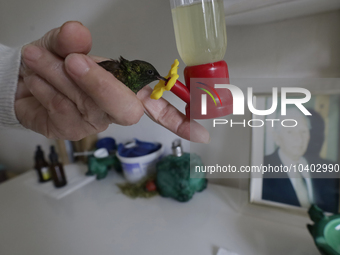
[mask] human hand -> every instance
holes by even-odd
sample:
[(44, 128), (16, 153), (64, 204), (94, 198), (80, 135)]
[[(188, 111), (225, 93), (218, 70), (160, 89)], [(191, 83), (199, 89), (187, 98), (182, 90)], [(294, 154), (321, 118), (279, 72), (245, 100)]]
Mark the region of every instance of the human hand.
[(96, 63), (105, 59), (87, 55), (91, 49), (92, 41), (90, 31), (78, 22), (67, 22), (61, 27), (52, 30), (40, 39), (22, 48), (22, 64), (20, 70), (17, 92), (15, 102), (15, 110), (18, 119), (23, 126), (50, 138), (77, 140), (89, 135), (103, 131), (112, 123), (123, 125), (131, 125), (137, 123), (145, 111), (148, 116), (155, 121), (181, 137), (196, 142), (209, 142), (209, 134), (201, 125), (188, 119), (174, 107), (163, 99), (155, 101), (149, 98), (152, 89), (147, 86), (136, 95), (128, 88)]

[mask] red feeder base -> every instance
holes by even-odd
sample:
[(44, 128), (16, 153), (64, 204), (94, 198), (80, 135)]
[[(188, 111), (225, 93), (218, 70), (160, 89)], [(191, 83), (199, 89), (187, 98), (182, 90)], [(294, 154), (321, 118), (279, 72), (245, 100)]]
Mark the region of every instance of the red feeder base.
[(227, 63), (223, 60), (217, 62), (194, 66), (187, 66), (184, 71), (185, 81), (186, 85), (190, 92), (190, 104), (187, 104), (186, 109), (186, 115), (192, 119), (208, 119), (222, 117), (231, 114), (233, 111), (233, 101), (231, 92), (226, 88), (215, 89), (215, 84), (229, 84), (229, 75)]

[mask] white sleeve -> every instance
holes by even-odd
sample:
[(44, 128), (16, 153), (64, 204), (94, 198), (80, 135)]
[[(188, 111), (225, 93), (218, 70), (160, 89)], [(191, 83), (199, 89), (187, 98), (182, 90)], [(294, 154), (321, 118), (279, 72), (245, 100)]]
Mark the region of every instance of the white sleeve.
[(17, 88), (17, 84), (19, 75), (19, 71), (21, 58), (21, 47), (17, 48), (11, 48), (0, 44), (0, 128), (5, 128), (22, 127), (16, 117), (14, 106), (15, 96)]

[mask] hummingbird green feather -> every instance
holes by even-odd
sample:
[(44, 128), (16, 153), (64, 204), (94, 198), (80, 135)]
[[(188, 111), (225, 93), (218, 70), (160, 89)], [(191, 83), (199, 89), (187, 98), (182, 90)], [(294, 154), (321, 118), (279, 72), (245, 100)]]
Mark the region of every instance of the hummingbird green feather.
[(150, 83), (156, 80), (167, 80), (161, 76), (155, 68), (149, 63), (144, 61), (138, 60), (131, 61), (127, 60), (122, 57), (118, 60), (113, 60), (113, 59), (97, 63), (106, 70), (113, 74), (114, 76), (128, 87), (135, 93), (136, 93), (145, 86)]

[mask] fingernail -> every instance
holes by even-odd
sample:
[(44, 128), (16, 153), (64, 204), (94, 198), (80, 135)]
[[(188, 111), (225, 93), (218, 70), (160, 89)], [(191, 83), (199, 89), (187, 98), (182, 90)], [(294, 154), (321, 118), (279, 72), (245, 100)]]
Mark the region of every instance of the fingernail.
[(83, 24), (81, 22), (77, 21), (69, 21), (65, 22), (60, 28), (60, 32), (65, 26), (70, 26), (71, 25), (72, 26), (76, 24), (79, 24), (83, 26)]
[(42, 51), (39, 47), (32, 45), (28, 45), (24, 47), (23, 54), (24, 59), (30, 61), (36, 61), (41, 57), (43, 53)]
[(211, 140), (210, 135), (208, 131), (207, 131), (203, 133), (200, 138), (201, 138), (201, 142), (205, 144), (209, 144)]
[(204, 139), (203, 143), (208, 144), (211, 142), (211, 138), (209, 133), (208, 132), (208, 137)]
[(191, 120), (190, 127), (190, 140), (193, 142), (202, 143), (206, 144), (210, 143), (211, 138), (209, 133), (203, 126), (196, 122), (192, 121)]
[(86, 59), (85, 60), (85, 56), (78, 54), (70, 54), (66, 59), (66, 67), (69, 71), (75, 75), (80, 76), (84, 75), (88, 72), (90, 68)]

